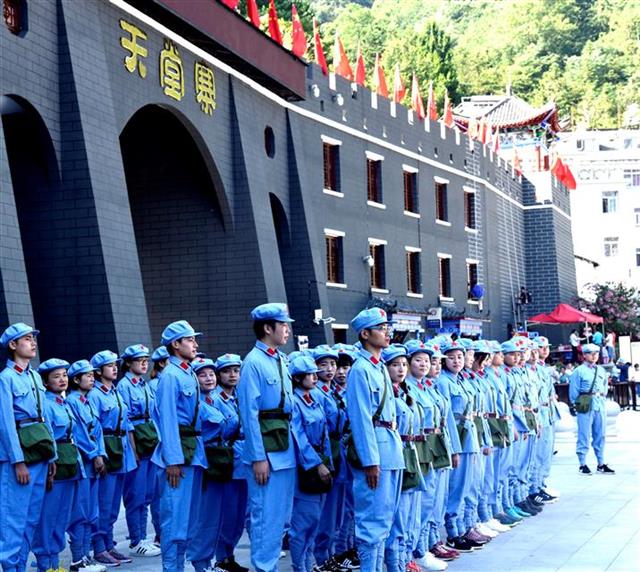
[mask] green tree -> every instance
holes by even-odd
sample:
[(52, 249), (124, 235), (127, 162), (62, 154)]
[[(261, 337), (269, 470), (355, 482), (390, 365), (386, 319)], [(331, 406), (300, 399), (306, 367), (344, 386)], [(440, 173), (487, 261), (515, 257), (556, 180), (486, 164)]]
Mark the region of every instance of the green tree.
[(593, 313), (603, 318), (606, 331), (614, 331), (618, 336), (623, 335), (639, 336), (640, 330), (640, 294), (636, 288), (626, 286), (622, 283), (614, 283), (609, 282), (602, 284), (594, 284), (590, 285), (591, 292), (587, 299), (580, 299), (579, 303)]

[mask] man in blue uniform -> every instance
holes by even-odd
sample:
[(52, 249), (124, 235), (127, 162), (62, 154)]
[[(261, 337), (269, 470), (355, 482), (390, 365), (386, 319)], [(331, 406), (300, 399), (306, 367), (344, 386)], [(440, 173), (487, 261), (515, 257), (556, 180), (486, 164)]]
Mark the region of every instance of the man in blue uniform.
[(391, 382), (381, 357), (382, 350), (390, 345), (390, 325), (385, 311), (379, 308), (372, 308), (361, 311), (350, 323), (358, 335), (361, 346), (356, 360), (348, 375), (347, 392), (347, 412), (351, 424), (353, 441), (361, 466), (354, 468), (354, 478), (353, 483), (356, 541), (362, 572), (382, 570), (385, 541), (389, 534), (400, 499), (404, 463), (400, 436), (397, 430), (395, 407)]
[(612, 474), (616, 473), (604, 463), (604, 451), (606, 427), (606, 412), (605, 407), (608, 388), (608, 376), (603, 367), (597, 365), (600, 350), (599, 346), (592, 344), (587, 344), (582, 347), (584, 362), (574, 370), (570, 378), (569, 393), (570, 401), (575, 405), (580, 396), (591, 396), (591, 403), (585, 412), (577, 412), (578, 435), (576, 452), (580, 463), (579, 472), (584, 475), (593, 474), (585, 462), (592, 441), (597, 460), (597, 472), (603, 474)]
[(291, 320), (286, 304), (268, 303), (256, 307), (251, 313), (253, 328), (257, 340), (255, 346), (243, 360), (238, 387), (238, 401), (245, 437), (243, 461), (247, 467), (247, 476), (250, 518), (251, 557), (253, 567), (259, 572), (272, 572), (277, 570), (285, 524), (290, 520), (294, 490), (296, 459), (290, 424), (292, 412), (292, 387), (285, 356), (278, 348), (286, 345), (289, 338)]

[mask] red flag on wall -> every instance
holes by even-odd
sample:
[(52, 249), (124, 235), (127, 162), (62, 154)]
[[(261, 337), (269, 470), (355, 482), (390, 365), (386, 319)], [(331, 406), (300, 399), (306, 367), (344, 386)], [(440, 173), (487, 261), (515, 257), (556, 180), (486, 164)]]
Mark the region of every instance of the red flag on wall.
[(403, 83), (400, 71), (399, 65), (397, 62), (395, 66), (394, 81), (394, 101), (397, 103), (401, 103), (406, 93), (406, 89)]
[(421, 96), (419, 89), (419, 85), (416, 74), (413, 73), (412, 81), (411, 96), (411, 104), (412, 108), (420, 120), (422, 120), (425, 118), (425, 114), (424, 103)]
[(374, 69), (373, 85), (374, 89), (377, 94), (388, 98), (388, 90), (384, 73), (380, 59), (379, 54), (376, 54)]
[(283, 45), (282, 35), (279, 26), (277, 13), (275, 5), (274, 0), (270, 0), (268, 16), (268, 22), (269, 34), (271, 38), (281, 45)]
[(316, 63), (320, 66), (324, 75), (328, 75), (328, 69), (322, 45), (318, 27), (317, 22), (314, 17), (313, 23), (314, 39), (314, 54)]
[(494, 153), (498, 153), (500, 149), (500, 134), (499, 127), (496, 127), (495, 134), (494, 132), (493, 139), (493, 143), (492, 147)]
[(360, 44), (358, 44), (357, 57), (355, 78), (355, 82), (361, 86), (365, 86), (366, 76), (365, 65), (363, 56), (361, 51)]
[(295, 5), (296, 4), (292, 4), (292, 53), (299, 57), (303, 57), (307, 51), (307, 41), (305, 33)]
[(334, 47), (334, 55), (333, 59), (334, 63), (334, 72), (350, 81), (353, 81), (353, 72), (349, 62), (342, 43), (336, 30), (336, 33)]
[(449, 92), (445, 91), (444, 108), (444, 112), (443, 119), (445, 126), (450, 128), (454, 126), (454, 123), (451, 102), (450, 104), (448, 93)]
[(236, 9), (239, 2), (239, 0), (221, 0), (223, 4), (224, 4), (230, 8), (232, 9)]
[(257, 5), (256, 0), (247, 0), (247, 15), (249, 19), (255, 27), (260, 28), (260, 20), (259, 13)]
[(576, 180), (568, 164), (564, 163), (564, 169), (565, 173), (564, 180), (565, 186), (570, 190), (575, 190), (577, 186)]
[(437, 105), (433, 88), (433, 82), (431, 81), (429, 86), (428, 101), (427, 107), (428, 109), (428, 115), (430, 120), (434, 121), (438, 121), (438, 116)]

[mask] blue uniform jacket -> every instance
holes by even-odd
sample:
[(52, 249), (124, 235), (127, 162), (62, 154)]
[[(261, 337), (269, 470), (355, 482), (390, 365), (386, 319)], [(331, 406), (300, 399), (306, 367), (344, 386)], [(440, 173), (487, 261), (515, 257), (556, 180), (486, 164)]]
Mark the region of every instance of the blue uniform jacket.
[(270, 348), (260, 341), (257, 341), (255, 347), (247, 354), (241, 366), (240, 379), (237, 390), (240, 413), (243, 424), (245, 440), (243, 452), (243, 462), (250, 465), (254, 462), (268, 460), (273, 470), (296, 468), (295, 449), (290, 431), (289, 447), (286, 451), (265, 453), (258, 417), (259, 411), (278, 408), (281, 400), (281, 379), (284, 384), (284, 400), (283, 409), (285, 413), (292, 413), (292, 393), (291, 380), (287, 368), (286, 357), (282, 352)]
[[(121, 421), (120, 426), (122, 431), (128, 432), (132, 430), (132, 426), (128, 419), (128, 408), (113, 386), (109, 389), (104, 385), (96, 380), (95, 388), (87, 394), (87, 396), (95, 410), (103, 431), (103, 435), (110, 431), (116, 430), (119, 416), (121, 416)], [(122, 469), (113, 472), (115, 474), (126, 473), (136, 468), (137, 464), (135, 453), (132, 449), (128, 435), (126, 433), (122, 438), (124, 453)]]
[(50, 421), (53, 431), (54, 439), (57, 441), (70, 438), (74, 444), (78, 447), (78, 453), (77, 457), (78, 465), (78, 471), (75, 477), (67, 480), (76, 480), (86, 477), (78, 443), (81, 441), (87, 443), (90, 439), (85, 427), (76, 422), (72, 410), (63, 397), (48, 391), (45, 394), (44, 407), (45, 415)]
[(224, 422), (224, 418), (222, 414), (215, 404), (215, 390), (207, 393), (203, 392), (200, 393), (200, 402), (199, 415), (201, 423), (201, 432), (204, 446), (212, 444), (222, 444), (224, 437), (223, 432)]
[[(328, 431), (328, 425), (322, 402), (325, 398), (320, 389), (315, 389), (305, 395), (303, 389), (295, 388), (293, 399), (293, 419), (292, 428), (297, 448), (300, 465), (306, 470), (312, 469), (323, 462), (321, 455), (326, 456), (331, 462), (331, 452)], [(332, 462), (326, 467), (332, 469)]]
[(333, 433), (338, 430), (339, 416), (338, 406), (334, 398), (332, 390), (329, 384), (319, 380), (319, 382), (316, 389), (320, 392), (319, 398), (323, 407), (327, 421), (329, 432)]
[[(427, 379), (424, 381), (427, 394), (438, 407), (438, 411), (434, 420), (439, 424), (444, 431), (445, 438), (448, 450), (450, 454), (459, 454), (462, 448), (460, 442), (455, 419), (450, 403), (439, 389), (437, 379)], [(442, 422), (444, 419), (444, 426)]]
[[(11, 360), (7, 360), (5, 369), (0, 372), (0, 461), (14, 463), (24, 462), (24, 457), (19, 441), (16, 424), (23, 420), (43, 417), (53, 437), (53, 430), (44, 410), (45, 392), (41, 377), (30, 365), (23, 369)], [(39, 393), (40, 411), (38, 411), (38, 401), (35, 394), (36, 388)], [(25, 421), (25, 425), (32, 424)]]
[(507, 424), (509, 429), (509, 439), (512, 443), (514, 439), (514, 423), (512, 407), (507, 387), (507, 376), (504, 369), (497, 367), (490, 367), (485, 371), (488, 380), (492, 383), (495, 391), (496, 404), (496, 408), (495, 412), (502, 418), (507, 420)]
[(358, 356), (349, 372), (347, 380), (347, 410), (357, 453), (364, 467), (377, 465), (382, 469), (396, 470), (404, 468), (401, 440), (397, 431), (386, 427), (374, 426), (372, 418), (383, 398), (385, 383), (387, 387), (385, 403), (379, 421), (390, 423), (396, 422), (393, 388), (384, 363), (373, 356), (364, 349), (360, 349)]
[(437, 380), (437, 385), (439, 392), (451, 403), (451, 409), (457, 424), (462, 424), (467, 429), (465, 440), (461, 444), (461, 453), (476, 453), (480, 450), (475, 425), (472, 420), (472, 415), (474, 411), (474, 389), (466, 383), (461, 373), (457, 375), (443, 369)]
[(608, 376), (605, 370), (600, 366), (583, 363), (574, 370), (570, 377), (569, 386), (569, 398), (573, 404), (581, 393), (588, 393), (595, 378), (595, 383), (593, 388), (592, 411), (597, 411), (604, 410), (605, 406), (605, 401), (608, 390)]
[[(106, 452), (104, 446), (102, 427), (99, 421), (96, 410), (89, 399), (78, 391), (72, 391), (66, 398), (66, 402), (73, 414), (77, 425), (84, 427), (83, 431), (78, 433), (76, 443), (84, 459), (91, 461), (98, 456), (106, 457)], [(86, 476), (95, 477), (92, 464), (86, 464), (85, 469), (89, 467), (90, 473)]]
[(244, 435), (239, 413), (238, 401), (236, 396), (225, 391), (221, 386), (217, 386), (213, 394), (214, 405), (220, 412), (223, 418), (222, 425), (222, 438), (227, 441), (234, 439), (233, 443), (234, 455), (234, 464), (233, 479), (241, 479), (246, 478), (246, 471), (242, 459), (242, 454), (244, 446)]
[[(421, 424), (419, 405), (416, 398), (412, 396), (414, 401), (412, 406), (409, 406), (406, 400), (408, 393), (410, 396), (410, 385), (406, 384), (409, 392), (405, 393), (401, 388), (398, 388), (398, 396), (394, 396), (394, 400), (396, 408), (396, 417), (398, 425), (398, 432), (402, 435), (418, 435), (423, 434)], [(413, 450), (413, 454), (417, 456), (417, 450), (414, 442), (408, 441), (404, 441), (402, 444), (403, 449), (409, 448)], [(422, 473), (419, 471), (419, 483), (413, 490), (427, 490)]]
[[(152, 462), (162, 468), (172, 465), (184, 465), (184, 459), (179, 432), (179, 425), (191, 426), (194, 420), (200, 392), (196, 376), (188, 362), (183, 361), (175, 356), (171, 356), (166, 366), (159, 376), (158, 388), (155, 397), (155, 407), (153, 411), (154, 421), (158, 430), (159, 443), (152, 457)], [(204, 451), (202, 436), (196, 436), (196, 449), (190, 466), (207, 467), (206, 457)], [(202, 431), (202, 421), (198, 406), (198, 414), (195, 425), (195, 431)]]
[(128, 408), (128, 416), (132, 426), (140, 424), (150, 420), (154, 407), (154, 394), (148, 382), (142, 376), (134, 376), (131, 372), (127, 372), (118, 383), (117, 390), (120, 396)]
[(514, 368), (506, 366), (502, 366), (507, 379), (507, 391), (509, 395), (514, 421), (514, 429), (520, 433), (525, 432), (529, 432), (526, 421), (523, 409), (525, 405), (524, 386), (524, 381), (518, 370), (520, 368)]
[(481, 378), (477, 372), (469, 370), (462, 372), (463, 376), (466, 381), (474, 390), (474, 401), (476, 414), (480, 417), (482, 425), (482, 442), (478, 444), (483, 448), (492, 447), (492, 442), (490, 429), (484, 414), (488, 411), (486, 406), (487, 398), (485, 394), (487, 390), (487, 384)]

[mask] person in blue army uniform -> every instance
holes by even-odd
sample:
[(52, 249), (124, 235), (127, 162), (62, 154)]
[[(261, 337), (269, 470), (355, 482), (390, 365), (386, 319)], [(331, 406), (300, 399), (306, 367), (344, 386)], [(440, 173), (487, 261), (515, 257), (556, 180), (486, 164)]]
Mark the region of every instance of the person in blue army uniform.
[(214, 404), (214, 392), (216, 385), (215, 365), (212, 359), (197, 357), (190, 364), (197, 378), (200, 392), (199, 417), (201, 424), (201, 431), (208, 467), (204, 473), (202, 487), (197, 493), (197, 509), (187, 550), (186, 556), (196, 572), (210, 571), (220, 530), (222, 498), (214, 480), (225, 476), (229, 466), (233, 469), (232, 447), (225, 443), (222, 438), (223, 416)]
[(251, 557), (252, 564), (257, 572), (271, 572), (277, 569), (285, 526), (290, 520), (294, 492), (296, 461), (294, 443), (291, 434), (292, 394), (291, 380), (287, 368), (286, 356), (278, 349), (288, 343), (291, 322), (286, 305), (279, 303), (267, 303), (254, 308), (251, 313), (256, 344), (243, 360), (238, 387), (238, 401), (245, 437), (243, 461), (247, 467), (247, 475), (250, 521)]
[[(125, 508), (125, 514), (129, 535), (129, 554), (134, 557), (153, 557), (161, 555), (160, 548), (146, 539), (149, 508), (156, 494), (157, 468), (150, 460), (158, 441), (157, 431), (151, 417), (154, 407), (154, 394), (145, 378), (148, 368), (150, 352), (148, 348), (141, 344), (127, 346), (121, 355), (123, 376), (118, 383), (117, 392), (128, 408), (128, 419), (132, 426), (134, 442), (138, 464), (136, 468), (125, 475), (123, 486), (123, 500)], [(159, 522), (154, 520), (156, 536), (159, 532)]]
[(56, 450), (53, 435), (53, 431), (44, 411), (44, 388), (39, 374), (31, 367), (30, 362), (36, 355), (38, 331), (21, 322), (9, 326), (0, 337), (0, 344), (6, 349), (8, 356), (5, 369), (0, 372), (0, 487), (3, 502), (0, 506), (0, 566), (4, 572), (25, 571), (34, 532), (40, 516), (45, 492), (45, 479), (55, 477)]
[(300, 355), (291, 361), (288, 369), (292, 379), (293, 388), (293, 408), (292, 427), (298, 454), (298, 468), (289, 535), (290, 539), (289, 543), (292, 567), (295, 572), (311, 572), (313, 565), (313, 546), (326, 496), (332, 485), (332, 463), (331, 446), (329, 438), (329, 426), (323, 402), (326, 398), (324, 392), (316, 387), (318, 382), (316, 361), (310, 356)]
[(67, 370), (70, 364), (62, 359), (52, 358), (43, 362), (38, 368), (38, 372), (41, 376), (46, 390), (43, 406), (46, 416), (50, 421), (54, 434), (57, 452), (57, 468), (55, 477), (48, 479), (41, 515), (34, 535), (32, 551), (36, 558), (38, 572), (54, 571), (61, 572), (59, 555), (65, 548), (65, 532), (70, 519), (73, 499), (76, 493), (79, 481), (85, 478), (84, 469), (76, 442), (86, 442), (91, 439), (83, 426), (74, 421), (74, 416), (64, 397), (68, 384)]
[(151, 355), (152, 369), (150, 373), (150, 379), (149, 384), (154, 394), (156, 393), (160, 373), (166, 367), (169, 358), (169, 354), (165, 346), (158, 346)]
[(152, 462), (159, 467), (161, 548), (162, 552), (162, 567), (165, 572), (180, 572), (184, 570), (186, 551), (196, 517), (202, 480), (202, 472), (207, 466), (201, 431), (199, 384), (191, 365), (198, 349), (197, 337), (201, 335), (184, 319), (167, 324), (161, 335), (161, 342), (166, 348), (170, 356), (167, 365), (162, 371), (155, 396), (154, 421), (158, 431), (159, 443), (152, 456)]
[(472, 483), (473, 464), (478, 462), (479, 445), (476, 427), (474, 423), (475, 401), (474, 387), (465, 379), (462, 373), (465, 361), (465, 348), (459, 341), (448, 340), (442, 342), (441, 351), (445, 356), (442, 371), (437, 381), (438, 390), (451, 404), (451, 408), (456, 421), (460, 444), (460, 455), (458, 467), (452, 469), (449, 482), (449, 489), (445, 517), (445, 527), (447, 531), (447, 545), (461, 552), (470, 552), (484, 545), (468, 537), (464, 519), (464, 500)]
[(125, 474), (134, 469), (137, 463), (133, 442), (132, 427), (128, 417), (128, 408), (116, 390), (115, 384), (117, 379), (119, 358), (115, 353), (109, 350), (104, 350), (95, 354), (90, 360), (96, 380), (95, 389), (88, 394), (88, 398), (95, 409), (102, 428), (104, 444), (107, 455), (107, 474), (99, 479), (98, 485), (99, 514), (96, 528), (93, 533), (94, 558), (98, 563), (109, 566), (120, 563), (129, 563), (133, 560), (116, 549), (113, 533), (113, 528), (119, 514)]
[(91, 556), (92, 531), (97, 525), (99, 504), (98, 495), (98, 479), (106, 474), (106, 454), (101, 424), (96, 410), (88, 398), (88, 393), (94, 390), (94, 378), (93, 367), (88, 360), (78, 360), (69, 367), (67, 374), (69, 381), (69, 389), (67, 393), (66, 402), (73, 414), (75, 423), (84, 429), (77, 434), (76, 443), (80, 452), (86, 477), (78, 481), (72, 503), (70, 519), (67, 529), (72, 559), (69, 572), (104, 572), (106, 567), (94, 561)]
[(580, 474), (587, 476), (593, 474), (587, 464), (587, 455), (591, 444), (594, 450), (597, 461), (597, 472), (601, 474), (616, 474), (605, 462), (604, 453), (606, 429), (606, 398), (608, 390), (608, 376), (603, 367), (597, 365), (600, 347), (594, 344), (585, 344), (582, 349), (584, 357), (584, 362), (574, 370), (570, 377), (569, 388), (569, 398), (576, 410), (578, 433), (576, 452), (578, 457)]
[(221, 513), (220, 531), (215, 549), (216, 562), (215, 567), (231, 572), (248, 572), (248, 568), (242, 566), (235, 561), (234, 552), (244, 530), (247, 506), (247, 484), (245, 467), (242, 461), (242, 453), (244, 445), (244, 436), (236, 393), (242, 362), (241, 357), (236, 354), (227, 353), (218, 357), (214, 363), (217, 380), (217, 384), (213, 397), (214, 405), (223, 415), (222, 430), (222, 438), (233, 447), (233, 467), (231, 478), (216, 483), (216, 487), (220, 487)]
[(353, 448), (358, 457), (354, 471), (353, 485), (356, 543), (362, 572), (382, 571), (384, 555), (384, 545), (391, 529), (400, 498), (404, 465), (401, 440), (397, 429), (393, 391), (387, 371), (381, 358), (382, 351), (389, 346), (391, 325), (384, 310), (379, 308), (370, 308), (362, 311), (352, 319), (351, 325), (357, 334), (361, 345), (358, 356), (349, 373), (347, 385), (347, 410), (352, 433)]

